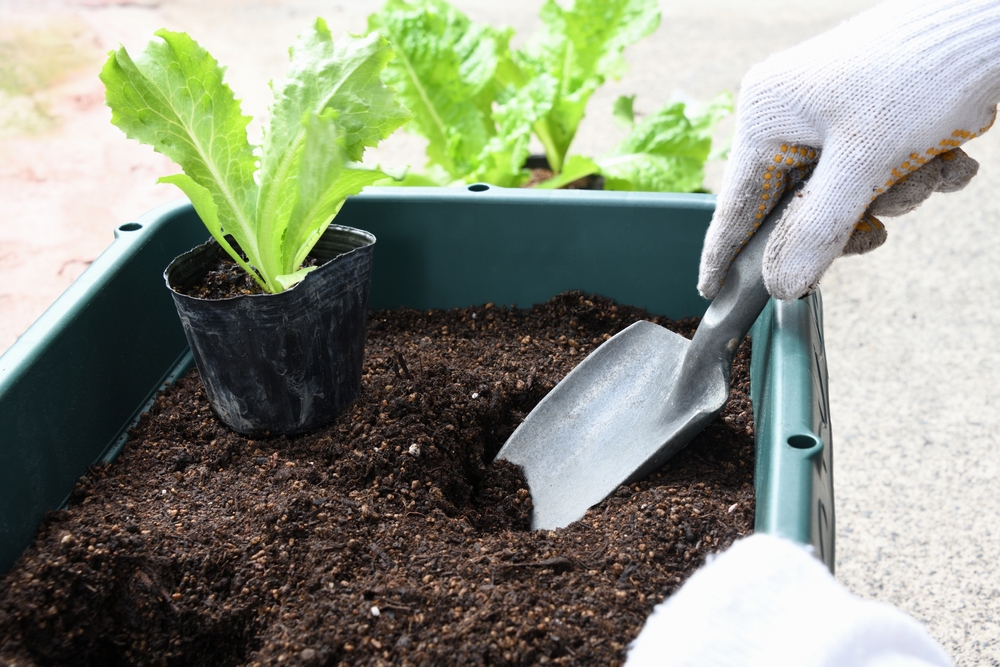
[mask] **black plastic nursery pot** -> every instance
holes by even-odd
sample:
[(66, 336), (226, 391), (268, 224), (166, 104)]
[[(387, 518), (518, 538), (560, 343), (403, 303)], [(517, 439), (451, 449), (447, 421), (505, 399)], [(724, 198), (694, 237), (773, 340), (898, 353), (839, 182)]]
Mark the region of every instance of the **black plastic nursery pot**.
[(355, 399), (360, 391), (372, 259), (375, 237), (368, 232), (332, 224), (310, 255), (320, 264), (293, 288), (277, 294), (246, 295), (223, 299), (202, 299), (184, 293), (200, 281), (225, 253), (213, 239), (175, 258), (163, 273), (214, 412), (227, 426), (240, 433), (298, 434), (329, 423)]
[[(335, 222), (366, 231), (379, 239), (373, 248), (369, 308), (452, 308), (488, 303), (529, 306), (571, 289), (598, 294), (671, 318), (702, 315), (707, 305), (695, 289), (700, 249), (714, 206), (714, 196), (627, 192), (509, 190), (478, 184), (463, 188), (371, 188), (347, 201)], [(193, 356), (169, 291), (163, 288), (163, 269), (172, 259), (207, 240), (207, 232), (187, 200), (160, 207), (116, 229), (116, 240), (0, 359), (0, 572), (7, 571), (31, 540), (44, 514), (64, 504), (76, 480), (94, 463), (113, 460), (125, 442), (128, 429), (149, 406), (159, 389), (192, 366)], [(816, 554), (832, 569), (834, 560), (834, 518), (830, 422), (820, 294), (794, 302), (770, 302), (752, 329), (751, 393), (755, 420), (756, 529), (815, 546)]]

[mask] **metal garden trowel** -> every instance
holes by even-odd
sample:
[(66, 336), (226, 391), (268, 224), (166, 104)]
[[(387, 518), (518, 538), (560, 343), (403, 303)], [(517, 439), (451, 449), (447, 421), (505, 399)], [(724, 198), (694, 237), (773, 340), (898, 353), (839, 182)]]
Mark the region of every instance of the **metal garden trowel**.
[(533, 498), (532, 529), (553, 529), (569, 525), (621, 485), (648, 475), (677, 453), (721, 412), (729, 397), (731, 368), (737, 349), (769, 299), (762, 277), (762, 257), (768, 235), (793, 194), (784, 196), (740, 252), (727, 273), (723, 287), (702, 318), (692, 341), (648, 321), (636, 322), (598, 347), (541, 400), (496, 455), (522, 467)]

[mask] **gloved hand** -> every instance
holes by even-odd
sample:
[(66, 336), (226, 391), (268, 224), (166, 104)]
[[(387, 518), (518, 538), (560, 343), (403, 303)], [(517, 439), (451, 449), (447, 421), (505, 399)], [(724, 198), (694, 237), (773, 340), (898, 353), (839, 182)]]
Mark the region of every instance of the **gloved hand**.
[(811, 291), (836, 257), (845, 252), (864, 252), (880, 245), (886, 234), (876, 215), (898, 215), (913, 209), (932, 192), (960, 190), (976, 172), (977, 163), (956, 147), (986, 131), (993, 123), (1000, 94), (1000, 3), (995, 0), (889, 0), (821, 35), (773, 56), (750, 70), (743, 81), (731, 157), (702, 253), (698, 290), (707, 298), (715, 297), (733, 259), (782, 194), (794, 182), (809, 179), (770, 235), (763, 260), (764, 283), (773, 297), (793, 300)]
[(951, 667), (951, 660), (917, 621), (888, 605), (857, 598), (836, 582), (825, 566), (797, 544), (762, 533), (739, 541), (695, 573), (676, 593), (655, 608), (629, 650), (625, 667)]

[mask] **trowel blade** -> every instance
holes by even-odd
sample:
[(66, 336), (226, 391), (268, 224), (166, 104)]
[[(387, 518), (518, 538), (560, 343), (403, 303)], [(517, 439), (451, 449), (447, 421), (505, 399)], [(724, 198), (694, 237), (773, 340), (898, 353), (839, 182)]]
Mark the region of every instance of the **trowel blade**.
[(522, 467), (533, 499), (532, 529), (551, 529), (563, 527), (583, 517), (587, 509), (604, 499), (621, 484), (641, 477), (662, 465), (705, 427), (724, 406), (728, 393), (728, 376), (721, 372), (695, 378), (690, 387), (676, 387), (678, 372), (691, 341), (654, 323), (640, 320), (624, 330), (593, 351), (536, 406), (496, 455)]

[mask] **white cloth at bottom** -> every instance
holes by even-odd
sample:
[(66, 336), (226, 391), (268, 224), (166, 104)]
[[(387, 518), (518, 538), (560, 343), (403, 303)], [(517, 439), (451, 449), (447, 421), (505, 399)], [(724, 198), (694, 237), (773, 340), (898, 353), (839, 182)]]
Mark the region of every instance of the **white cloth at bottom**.
[(951, 660), (918, 621), (889, 605), (862, 599), (848, 592), (805, 547), (774, 536), (758, 534), (739, 541), (704, 565), (673, 595), (655, 608), (638, 637), (632, 642), (625, 667), (793, 667), (951, 667)]

